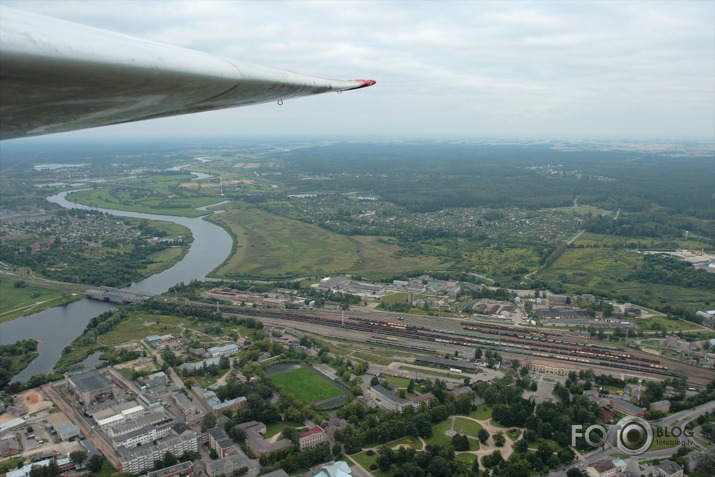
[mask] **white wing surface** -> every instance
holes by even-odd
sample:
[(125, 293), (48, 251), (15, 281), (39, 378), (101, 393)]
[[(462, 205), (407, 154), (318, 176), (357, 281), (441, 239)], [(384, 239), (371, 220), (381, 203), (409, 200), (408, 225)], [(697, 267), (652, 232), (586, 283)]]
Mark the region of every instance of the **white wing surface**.
[(0, 140), (47, 134), (107, 125), (281, 100), (301, 96), (366, 87), (376, 83), (371, 80), (328, 80), (239, 62), (199, 52), (134, 38), (103, 30), (0, 6)]

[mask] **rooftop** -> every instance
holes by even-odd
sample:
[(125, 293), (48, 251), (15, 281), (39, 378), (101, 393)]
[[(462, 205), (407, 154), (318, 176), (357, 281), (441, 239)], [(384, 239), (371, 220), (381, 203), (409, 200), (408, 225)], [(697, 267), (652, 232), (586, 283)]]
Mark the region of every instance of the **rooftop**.
[(76, 387), (82, 391), (90, 391), (97, 390), (112, 386), (112, 383), (103, 375), (95, 369), (83, 373), (72, 375), (68, 378)]

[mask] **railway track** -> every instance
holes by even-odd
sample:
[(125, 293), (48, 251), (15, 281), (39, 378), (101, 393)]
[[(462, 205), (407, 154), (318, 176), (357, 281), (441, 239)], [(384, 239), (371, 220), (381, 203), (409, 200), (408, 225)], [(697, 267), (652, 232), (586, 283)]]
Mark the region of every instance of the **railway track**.
[[(554, 330), (549, 330), (478, 322), (467, 322), (458, 319), (440, 318), (437, 325), (434, 318), (363, 310), (352, 310), (348, 313), (325, 310), (277, 310), (255, 309), (235, 306), (221, 306), (222, 313), (259, 318), (284, 325), (291, 321), (296, 328), (308, 325), (318, 334), (339, 338), (350, 336), (356, 339), (379, 336), (387, 337), (382, 344), (386, 345), (398, 342), (400, 346), (419, 351), (433, 350), (444, 354), (444, 346), (490, 349), (511, 356), (544, 359), (603, 369), (633, 375), (648, 375), (662, 379), (669, 377), (686, 377), (691, 384), (703, 387), (715, 378), (715, 372), (671, 359), (653, 355), (634, 349), (606, 345), (596, 340), (582, 339), (567, 336)], [(215, 306), (203, 303), (193, 303), (192, 306), (214, 310)]]

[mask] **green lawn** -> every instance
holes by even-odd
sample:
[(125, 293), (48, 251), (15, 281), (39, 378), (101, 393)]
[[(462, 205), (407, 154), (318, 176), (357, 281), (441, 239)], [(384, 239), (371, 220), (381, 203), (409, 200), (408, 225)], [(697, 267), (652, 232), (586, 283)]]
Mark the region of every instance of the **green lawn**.
[(395, 386), (398, 388), (407, 388), (409, 384), (410, 379), (406, 378), (391, 376), (386, 377), (386, 381)]
[(447, 431), (451, 430), (452, 426), (452, 420), (453, 419), (449, 418), (444, 421), (434, 426), (433, 427), (433, 435), (429, 439), (425, 439), (427, 444), (435, 444), (445, 446), (451, 445), (452, 437), (445, 434)]
[[(471, 465), (472, 464), (474, 460), (478, 458), (476, 455), (465, 452), (466, 453), (461, 453), (456, 455), (455, 459), (460, 462), (465, 462)], [(476, 449), (471, 449), (471, 446), (475, 444), (475, 441), (470, 441), (470, 450), (479, 450), (478, 448)]]
[(471, 412), (468, 416), (480, 420), (487, 420), (491, 419), (492, 415), (492, 408), (484, 404), (480, 404), (482, 405), (477, 406), (477, 409)]
[(264, 438), (268, 439), (281, 432), (285, 429), (289, 427), (299, 428), (303, 427), (303, 423), (294, 422), (286, 421), (280, 421), (266, 425), (266, 433), (264, 434)]
[(310, 369), (305, 367), (302, 367), (298, 369), (270, 376), (269, 378), (274, 384), (283, 386), (285, 391), (295, 395), (297, 399), (309, 404), (341, 394), (341, 390), (321, 377)]
[(467, 419), (457, 417), (455, 418), (454, 431), (460, 434), (476, 437), (479, 430), (483, 428), (480, 424), (474, 421)]
[(406, 445), (417, 450), (422, 450), (422, 445), (421, 441), (417, 438), (413, 437), (407, 437), (385, 444), (388, 448), (392, 449), (396, 447)]
[(367, 451), (350, 456), (358, 463), (367, 471), (374, 477), (389, 477), (391, 473), (384, 473), (378, 470), (370, 470), (370, 466), (375, 463), (377, 458), (379, 454), (375, 451), (373, 455), (367, 455)]

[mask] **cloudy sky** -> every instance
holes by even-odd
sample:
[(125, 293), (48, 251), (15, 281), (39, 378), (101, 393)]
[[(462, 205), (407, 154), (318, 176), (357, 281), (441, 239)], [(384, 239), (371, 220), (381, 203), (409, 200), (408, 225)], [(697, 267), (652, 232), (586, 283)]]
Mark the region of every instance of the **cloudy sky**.
[(358, 91), (289, 100), (281, 107), (275, 103), (70, 133), (77, 137), (184, 136), (237, 136), (335, 135), (365, 139), (385, 135), (398, 137), (601, 138), (711, 138), (715, 137), (715, 2), (710, 0), (678, 1), (439, 1), (152, 1), (66, 1), (2, 0), (5, 5), (243, 61), (326, 78), (372, 78), (378, 85)]

